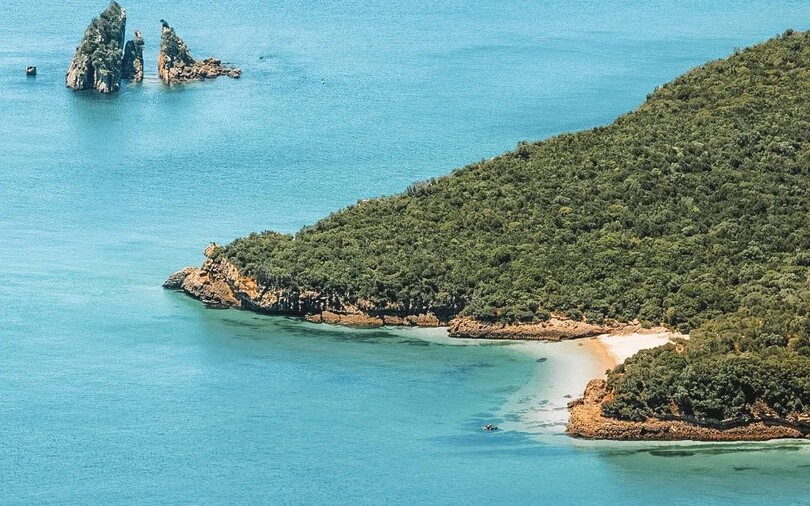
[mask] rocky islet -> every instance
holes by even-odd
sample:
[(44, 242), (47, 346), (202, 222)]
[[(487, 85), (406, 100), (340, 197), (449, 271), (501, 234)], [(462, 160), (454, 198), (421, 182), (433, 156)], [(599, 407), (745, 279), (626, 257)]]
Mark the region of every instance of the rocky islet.
[(223, 65), (221, 60), (216, 58), (207, 58), (203, 60), (197, 60), (193, 58), (186, 44), (165, 21), (161, 20), (162, 26), (161, 44), (158, 59), (158, 74), (166, 85), (179, 84), (184, 82), (225, 76), (236, 78), (241, 77), (241, 70)]
[(66, 86), (74, 90), (94, 90), (101, 93), (110, 93), (119, 90), (122, 70), (122, 53), (124, 45), (126, 22), (126, 12), (118, 3), (113, 0), (105, 10), (89, 24), (74, 55), (66, 75)]
[(144, 40), (140, 31), (136, 30), (134, 33), (134, 39), (127, 42), (124, 51), (122, 66), (122, 78), (131, 80), (135, 82), (139, 82), (143, 81), (144, 69), (143, 50)]
[[(145, 42), (140, 31), (135, 30), (133, 39), (125, 43), (126, 23), (126, 12), (120, 4), (113, 0), (105, 10), (89, 24), (75, 52), (66, 75), (66, 86), (76, 91), (91, 90), (101, 93), (111, 93), (119, 90), (122, 78), (140, 83), (144, 77), (144, 64), (143, 49)], [(226, 75), (233, 78), (241, 77), (241, 70), (223, 65), (221, 60), (213, 57), (198, 61), (192, 57), (185, 43), (165, 21), (161, 20), (163, 28), (158, 63), (158, 72), (163, 82), (169, 85)]]

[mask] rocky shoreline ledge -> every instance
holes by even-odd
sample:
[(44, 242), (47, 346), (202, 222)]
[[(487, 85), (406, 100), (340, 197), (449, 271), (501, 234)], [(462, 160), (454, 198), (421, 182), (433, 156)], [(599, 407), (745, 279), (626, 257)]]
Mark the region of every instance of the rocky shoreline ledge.
[(456, 312), (446, 309), (403, 307), (376, 307), (365, 301), (349, 301), (340, 295), (262, 286), (253, 277), (244, 275), (220, 253), (219, 245), (211, 244), (204, 252), (206, 259), (200, 267), (187, 267), (171, 275), (162, 286), (167, 289), (181, 291), (212, 308), (235, 308), (271, 315), (299, 316), (311, 322), (363, 327), (397, 326), (436, 327), (447, 326), (450, 337), (485, 339), (556, 341), (575, 339), (622, 332), (632, 332), (641, 328), (638, 324), (597, 325), (555, 316), (544, 322), (527, 324), (509, 324), (485, 322), (466, 317), (458, 317)]
[(587, 439), (614, 440), (640, 440), (673, 441), (687, 440), (698, 441), (764, 441), (774, 439), (810, 437), (810, 418), (782, 419), (775, 417), (765, 417), (749, 423), (713, 427), (689, 422), (681, 419), (665, 420), (651, 418), (642, 422), (627, 421), (605, 417), (602, 412), (603, 405), (612, 398), (612, 393), (608, 391), (606, 381), (601, 379), (590, 380), (585, 390), (584, 396), (569, 403), (570, 416), (566, 431), (569, 436)]

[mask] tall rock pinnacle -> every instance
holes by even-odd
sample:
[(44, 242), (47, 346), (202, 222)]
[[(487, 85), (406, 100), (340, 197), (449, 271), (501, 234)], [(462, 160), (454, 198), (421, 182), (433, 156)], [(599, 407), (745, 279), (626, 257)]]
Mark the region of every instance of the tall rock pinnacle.
[(124, 44), (126, 17), (125, 11), (116, 1), (112, 0), (108, 7), (96, 18), (89, 24), (77, 49), (66, 75), (66, 86), (75, 90), (93, 89), (102, 93), (109, 93), (118, 90), (120, 85), (122, 62), (122, 52)]
[(144, 67), (143, 58), (143, 52), (144, 40), (140, 31), (135, 30), (133, 40), (127, 41), (124, 52), (121, 75), (122, 79), (129, 79), (135, 82), (141, 82), (143, 79), (143, 71)]

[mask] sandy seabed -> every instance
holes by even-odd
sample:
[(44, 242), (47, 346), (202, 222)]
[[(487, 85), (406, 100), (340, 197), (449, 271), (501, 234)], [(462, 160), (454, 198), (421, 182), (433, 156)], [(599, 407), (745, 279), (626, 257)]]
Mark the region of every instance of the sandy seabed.
[[(606, 372), (639, 351), (663, 345), (678, 337), (688, 337), (660, 328), (622, 334), (606, 334), (594, 337), (556, 342), (532, 341), (512, 341), (510, 345), (538, 361), (532, 377), (514, 393), (500, 409), (498, 426), (504, 430), (516, 430), (529, 433), (541, 439), (563, 435), (569, 416), (567, 405), (571, 400), (582, 396), (586, 385), (590, 380), (605, 377)], [(449, 338), (446, 328), (395, 328), (394, 331), (428, 341), (463, 346), (486, 345), (489, 340)], [(502, 339), (492, 343), (505, 344)]]
[(662, 328), (656, 328), (623, 334), (606, 334), (594, 337), (560, 342), (521, 342), (514, 344), (525, 352), (539, 359), (547, 359), (540, 362), (531, 380), (515, 394), (502, 410), (505, 418), (517, 418), (517, 421), (503, 424), (504, 428), (520, 430), (535, 434), (542, 438), (563, 434), (569, 417), (568, 402), (582, 396), (586, 385), (591, 379), (604, 378), (607, 372), (639, 351), (664, 345), (676, 338), (689, 338)]

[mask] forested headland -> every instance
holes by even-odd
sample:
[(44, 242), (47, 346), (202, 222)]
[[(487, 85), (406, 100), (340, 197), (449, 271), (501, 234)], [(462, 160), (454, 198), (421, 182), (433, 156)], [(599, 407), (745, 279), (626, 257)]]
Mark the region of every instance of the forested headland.
[(379, 312), (402, 307), (513, 325), (541, 322), (555, 315), (594, 323), (639, 321), (646, 325), (663, 325), (693, 335), (689, 341), (640, 353), (608, 375), (613, 399), (604, 405), (605, 415), (634, 421), (655, 416), (685, 417), (698, 423), (745, 421), (766, 412), (785, 418), (810, 411), (810, 129), (810, 33), (788, 31), (774, 39), (694, 69), (653, 91), (639, 108), (606, 126), (518, 145), (514, 151), (462, 168), (447, 176), (415, 184), (401, 194), (359, 202), (291, 235), (263, 231), (240, 239), (214, 252), (266, 289), (333, 295)]

